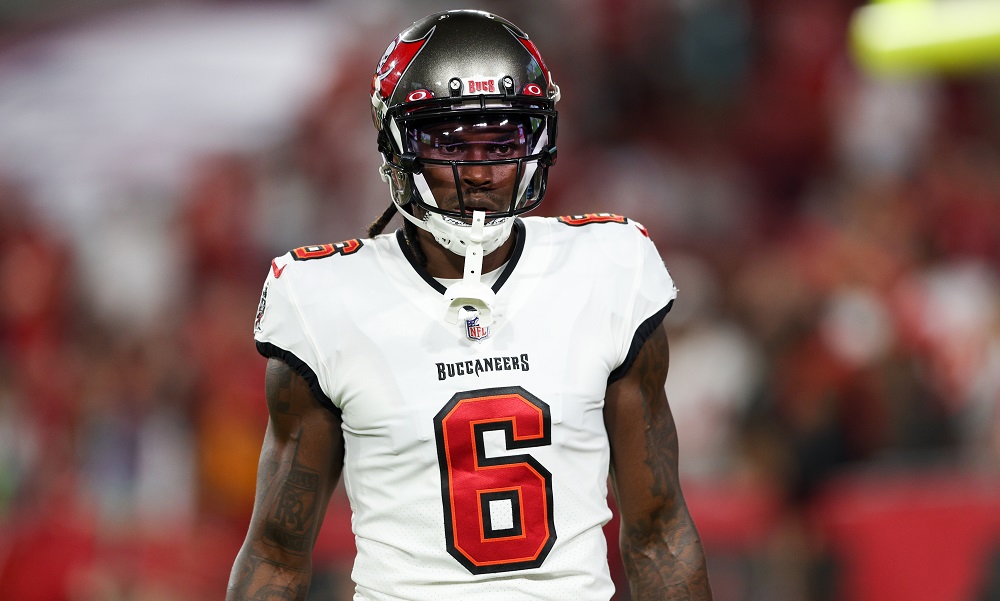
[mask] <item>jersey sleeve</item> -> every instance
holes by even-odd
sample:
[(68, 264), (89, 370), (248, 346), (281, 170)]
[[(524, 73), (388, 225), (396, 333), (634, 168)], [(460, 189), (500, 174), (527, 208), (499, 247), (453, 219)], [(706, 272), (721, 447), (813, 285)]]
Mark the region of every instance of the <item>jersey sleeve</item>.
[(254, 337), (257, 351), (266, 358), (275, 358), (281, 360), (306, 381), (317, 400), (329, 410), (338, 411), (322, 386), (319, 378), (324, 362), (301, 315), (300, 309), (295, 297), (293, 262), (288, 254), (273, 260), (262, 290), (254, 324)]
[(622, 310), (623, 319), (618, 352), (618, 363), (609, 376), (609, 384), (625, 376), (634, 362), (644, 343), (662, 322), (677, 295), (676, 287), (654, 244), (642, 224), (629, 220), (628, 225), (634, 248), (631, 287), (625, 295), (626, 303)]

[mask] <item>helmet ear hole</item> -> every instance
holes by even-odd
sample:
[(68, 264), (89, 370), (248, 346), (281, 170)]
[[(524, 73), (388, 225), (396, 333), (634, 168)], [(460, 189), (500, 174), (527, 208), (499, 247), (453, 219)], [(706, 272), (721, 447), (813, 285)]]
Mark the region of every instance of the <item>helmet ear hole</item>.
[(412, 174), (415, 173), (420, 173), (422, 170), (422, 165), (417, 154), (410, 152), (406, 152), (399, 156), (400, 166), (406, 171)]

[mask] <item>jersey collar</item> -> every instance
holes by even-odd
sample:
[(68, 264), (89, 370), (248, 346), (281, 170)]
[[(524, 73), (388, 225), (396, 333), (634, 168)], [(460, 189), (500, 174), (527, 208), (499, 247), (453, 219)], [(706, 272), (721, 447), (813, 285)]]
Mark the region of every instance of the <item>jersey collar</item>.
[[(494, 293), (498, 293), (501, 287), (511, 275), (523, 252), (525, 241), (525, 228), (520, 219), (515, 219), (511, 235), (515, 237), (514, 247), (505, 268), (498, 278), (491, 287)], [(402, 253), (412, 267), (421, 278), (436, 291), (442, 295), (446, 292), (446, 288), (425, 270), (415, 258), (409, 248), (402, 229), (397, 229), (396, 234), (396, 239)]]

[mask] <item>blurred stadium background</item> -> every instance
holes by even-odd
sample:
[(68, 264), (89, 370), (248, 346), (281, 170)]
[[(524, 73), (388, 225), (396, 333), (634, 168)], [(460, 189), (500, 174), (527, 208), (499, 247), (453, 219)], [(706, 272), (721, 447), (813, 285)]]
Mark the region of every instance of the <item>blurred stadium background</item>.
[[(505, 15), (532, 33), (562, 88), (560, 157), (542, 215), (613, 210), (647, 225), (682, 291), (669, 317), (673, 367), (667, 387), (679, 427), (685, 492), (704, 539), (716, 601), (986, 601), (1000, 598), (1000, 65), (903, 75), (865, 72), (852, 57), (848, 29), (858, 2), (843, 0), (500, 0), (463, 3)], [(371, 73), (388, 40), (419, 16), (459, 5), (437, 1), (313, 1), (1, 0), (0, 19), (0, 599), (6, 601), (195, 601), (220, 599), (251, 510), (256, 460), (267, 415), (262, 397), (263, 361), (252, 348), (251, 325), (269, 259), (291, 247), (358, 237), (387, 204), (367, 105)], [(352, 540), (345, 497), (338, 491), (316, 551), (316, 574), (310, 600), (348, 600)]]

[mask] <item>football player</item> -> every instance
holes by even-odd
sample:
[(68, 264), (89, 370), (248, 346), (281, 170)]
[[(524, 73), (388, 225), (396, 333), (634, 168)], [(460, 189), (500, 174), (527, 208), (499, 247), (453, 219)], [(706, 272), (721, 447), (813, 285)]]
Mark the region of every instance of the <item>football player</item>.
[[(311, 577), (311, 552), (331, 494), (342, 474), (352, 509), (357, 554), (352, 574), (356, 600), (609, 600), (614, 593), (602, 526), (613, 516), (607, 502), (609, 472), (621, 515), (621, 548), (633, 599), (710, 599), (702, 546), (679, 489), (676, 432), (664, 391), (669, 352), (662, 322), (676, 295), (675, 287), (644, 227), (626, 218), (605, 213), (549, 218), (519, 216), (537, 207), (544, 196), (548, 169), (555, 163), (559, 90), (533, 42), (513, 23), (481, 11), (451, 11), (427, 16), (401, 33), (385, 50), (372, 80), (372, 112), (392, 203), (363, 239), (298, 248), (272, 261), (253, 326), (258, 350), (268, 359), (264, 389), (270, 415), (260, 459), (255, 506), (248, 534), (232, 570), (227, 599), (304, 599)], [(404, 220), (400, 231), (381, 233), (397, 212)]]

